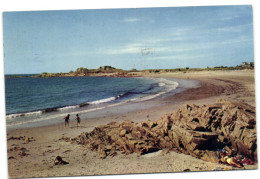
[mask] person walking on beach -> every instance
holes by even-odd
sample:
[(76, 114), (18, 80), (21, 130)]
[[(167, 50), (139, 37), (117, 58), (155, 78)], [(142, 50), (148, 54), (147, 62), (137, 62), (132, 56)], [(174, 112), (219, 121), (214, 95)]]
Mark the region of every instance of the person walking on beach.
[(75, 119), (77, 123), (77, 128), (80, 127), (80, 118), (78, 114), (76, 114), (76, 118)]
[(70, 116), (70, 114), (68, 114), (68, 115), (64, 117), (65, 123), (65, 129), (67, 124), (69, 128)]

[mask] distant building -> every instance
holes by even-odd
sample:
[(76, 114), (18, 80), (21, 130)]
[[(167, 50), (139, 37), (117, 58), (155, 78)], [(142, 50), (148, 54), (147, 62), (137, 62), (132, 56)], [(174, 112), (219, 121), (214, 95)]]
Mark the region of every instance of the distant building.
[(243, 67), (247, 68), (254, 67), (254, 62), (242, 62), (242, 67)]

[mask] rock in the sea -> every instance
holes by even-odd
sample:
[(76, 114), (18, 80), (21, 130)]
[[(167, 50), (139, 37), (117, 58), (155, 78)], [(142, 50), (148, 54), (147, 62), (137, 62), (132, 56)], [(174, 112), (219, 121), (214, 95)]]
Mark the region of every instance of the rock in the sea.
[(241, 154), (257, 162), (256, 121), (255, 108), (247, 104), (222, 100), (218, 100), (215, 104), (199, 106), (195, 105), (185, 105), (171, 114), (165, 115), (156, 121), (152, 121), (148, 120), (140, 123), (135, 123), (127, 119), (121, 123), (112, 122), (106, 125), (96, 127), (91, 133), (83, 133), (72, 140), (87, 147), (92, 150), (97, 151), (104, 156), (114, 156), (117, 150), (127, 154), (134, 153), (143, 154), (163, 149), (168, 149), (184, 153), (206, 161), (218, 162), (217, 150), (224, 148), (231, 154)]

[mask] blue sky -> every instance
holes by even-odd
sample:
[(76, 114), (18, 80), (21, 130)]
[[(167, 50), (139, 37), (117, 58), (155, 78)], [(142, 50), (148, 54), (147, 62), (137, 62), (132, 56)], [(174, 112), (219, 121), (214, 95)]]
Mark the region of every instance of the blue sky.
[(166, 69), (184, 67), (194, 68), (199, 67), (204, 68), (208, 66), (212, 67), (221, 65), (228, 66), (235, 66), (240, 64), (244, 61), (254, 61), (252, 10), (252, 6), (212, 6), (210, 7), (180, 7), (158, 8), (118, 9), (88, 10), (52, 11), (4, 12), (3, 17), (4, 47), (4, 58), (5, 74), (23, 74), (49, 72), (68, 72), (79, 67), (85, 67), (90, 69), (94, 69), (104, 65), (109, 65), (126, 70), (134, 68), (139, 69), (150, 69), (155, 68)]

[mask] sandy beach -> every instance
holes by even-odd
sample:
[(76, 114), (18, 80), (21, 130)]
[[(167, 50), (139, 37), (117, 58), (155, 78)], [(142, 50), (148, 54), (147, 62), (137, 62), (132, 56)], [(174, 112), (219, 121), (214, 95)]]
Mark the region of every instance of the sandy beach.
[[(135, 122), (139, 122), (147, 120), (157, 120), (165, 114), (169, 114), (180, 107), (185, 104), (195, 104), (197, 105), (210, 104), (221, 98), (233, 101), (244, 102), (249, 104), (255, 107), (255, 94), (254, 71), (250, 70), (244, 70), (240, 71), (211, 71), (179, 73), (141, 74), (148, 77), (174, 78), (198, 80), (201, 87), (188, 89), (182, 92), (165, 98), (154, 99), (151, 101), (160, 104), (159, 107), (155, 107), (122, 114), (114, 113), (108, 110), (107, 116), (100, 118), (92, 118), (82, 119), (81, 123), (81, 127), (77, 128), (75, 120), (71, 120), (70, 127), (65, 129), (63, 123), (55, 125), (41, 127), (12, 130), (7, 130), (7, 139), (8, 157), (8, 172), (10, 178), (46, 177), (63, 176), (77, 176), (96, 175), (119, 174), (144, 173), (172, 172), (195, 171), (209, 171), (221, 169), (224, 170), (230, 170), (235, 168), (227, 165), (208, 162), (181, 153), (177, 153), (173, 151), (167, 152), (163, 150), (145, 155), (139, 155), (135, 153), (127, 155), (119, 153), (113, 157), (109, 156), (105, 158), (100, 157), (98, 153), (90, 150), (81, 145), (73, 144), (59, 139), (63, 138), (73, 138), (79, 135), (83, 132), (90, 132), (97, 126), (106, 124), (110, 122), (121, 122), (127, 119)], [(69, 164), (58, 166), (54, 166), (54, 160), (56, 156), (60, 156)], [(257, 165), (246, 166), (246, 169), (256, 169)], [(24, 136), (28, 137), (31, 142), (25, 142)]]

